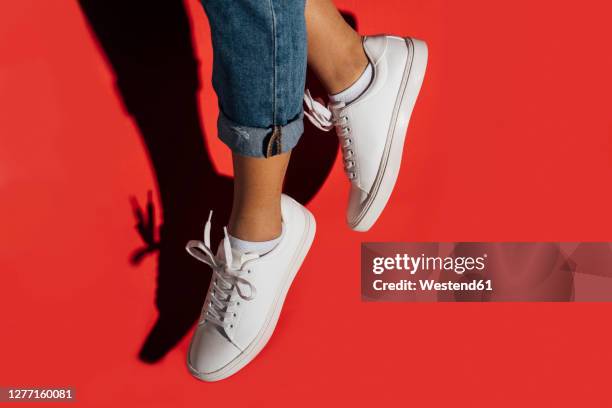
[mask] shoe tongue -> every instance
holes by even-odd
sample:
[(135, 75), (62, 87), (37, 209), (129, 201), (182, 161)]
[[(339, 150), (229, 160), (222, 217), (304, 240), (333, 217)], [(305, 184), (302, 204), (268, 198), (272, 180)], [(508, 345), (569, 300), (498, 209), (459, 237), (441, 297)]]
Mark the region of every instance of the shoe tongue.
[[(259, 258), (259, 254), (252, 252), (245, 252), (232, 248), (232, 262), (231, 269), (240, 269), (245, 262), (255, 259)], [(225, 257), (225, 252), (223, 242), (221, 242), (218, 248), (217, 254), (217, 258), (225, 262), (226, 258)]]

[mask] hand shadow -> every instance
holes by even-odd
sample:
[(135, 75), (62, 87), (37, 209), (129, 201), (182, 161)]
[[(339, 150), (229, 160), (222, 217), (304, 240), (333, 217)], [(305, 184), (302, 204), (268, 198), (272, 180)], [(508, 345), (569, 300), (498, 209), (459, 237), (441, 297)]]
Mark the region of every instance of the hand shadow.
[[(183, 2), (167, 0), (148, 2), (78, 0), (79, 4), (100, 49), (114, 73), (117, 87), (126, 110), (137, 125), (156, 178), (163, 222), (157, 238), (151, 193), (144, 213), (134, 198), (132, 202), (137, 220), (137, 229), (146, 246), (135, 251), (130, 260), (136, 265), (148, 254), (159, 250), (155, 304), (158, 311), (157, 320), (143, 343), (138, 357), (145, 362), (157, 362), (180, 341), (198, 319), (211, 274), (211, 270), (186, 254), (185, 245), (189, 239), (201, 239), (204, 223), (210, 209), (214, 209), (217, 222), (227, 222), (231, 208), (232, 194), (232, 179), (218, 174), (211, 160), (200, 120), (198, 96), (199, 83), (199, 64), (195, 56), (188, 16)], [(337, 156), (338, 142), (335, 136), (321, 132), (307, 122), (304, 135), (293, 153), (285, 182), (285, 191), (304, 205), (313, 198), (327, 177)], [(322, 95), (321, 88), (309, 77), (309, 85), (315, 94)], [(213, 233), (213, 242), (220, 241), (219, 227)]]

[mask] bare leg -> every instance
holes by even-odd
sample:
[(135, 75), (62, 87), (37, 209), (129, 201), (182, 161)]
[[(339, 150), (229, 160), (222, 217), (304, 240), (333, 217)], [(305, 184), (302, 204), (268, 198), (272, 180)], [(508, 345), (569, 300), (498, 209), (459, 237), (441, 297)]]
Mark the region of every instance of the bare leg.
[(281, 213), (280, 206), (283, 181), (290, 156), (289, 152), (269, 158), (255, 158), (233, 154), (234, 180), (234, 190), (233, 205), (229, 225), (229, 231), (234, 237), (248, 241), (267, 241), (277, 238), (281, 232)]
[[(285, 172), (289, 161), (290, 152), (265, 159), (233, 155), (233, 163), (235, 176), (233, 205), (229, 225), (229, 232), (237, 238), (249, 241), (266, 241), (279, 237), (281, 229), (280, 199)], [(361, 36), (347, 24), (331, 0), (307, 0), (305, 13), (308, 41), (308, 63), (329, 93), (334, 94), (346, 89), (361, 75), (368, 63), (362, 45)]]
[(307, 0), (305, 13), (308, 43), (308, 63), (330, 95), (337, 93), (347, 88), (357, 80), (368, 64), (368, 60), (363, 49), (361, 36), (347, 24), (331, 0)]

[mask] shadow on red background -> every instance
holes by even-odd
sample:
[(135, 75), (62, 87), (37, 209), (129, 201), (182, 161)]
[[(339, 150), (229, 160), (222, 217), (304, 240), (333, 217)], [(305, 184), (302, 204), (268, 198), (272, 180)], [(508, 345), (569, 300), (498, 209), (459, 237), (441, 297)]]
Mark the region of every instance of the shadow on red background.
[[(210, 280), (210, 270), (185, 254), (185, 243), (202, 235), (204, 209), (215, 209), (215, 220), (228, 220), (232, 197), (232, 179), (215, 171), (200, 123), (198, 93), (200, 88), (199, 65), (192, 42), (190, 23), (183, 2), (170, 0), (147, 2), (145, 13), (140, 2), (79, 0), (80, 5), (100, 46), (116, 76), (116, 84), (127, 111), (137, 124), (155, 174), (161, 202), (163, 222), (157, 235), (152, 199), (148, 198), (145, 211), (134, 201), (137, 228), (145, 244), (144, 248), (138, 249), (132, 258), (134, 264), (139, 264), (144, 255), (159, 251), (157, 287), (155, 302), (159, 315), (139, 354), (143, 361), (156, 362), (181, 340), (198, 318), (203, 301), (202, 288), (206, 288)], [(317, 192), (327, 177), (336, 158), (338, 142), (335, 138), (324, 136), (308, 123), (302, 141), (293, 153), (285, 184), (285, 192), (303, 204), (308, 203)], [(309, 86), (316, 94), (322, 94), (320, 85), (309, 75)], [(347, 14), (347, 20), (355, 26), (353, 17)], [(213, 242), (221, 238), (217, 229)]]

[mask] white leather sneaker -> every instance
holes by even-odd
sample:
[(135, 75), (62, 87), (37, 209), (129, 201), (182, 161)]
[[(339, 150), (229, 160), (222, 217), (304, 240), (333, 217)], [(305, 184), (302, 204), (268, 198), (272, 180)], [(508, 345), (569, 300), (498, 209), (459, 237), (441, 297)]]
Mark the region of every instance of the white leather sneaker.
[(190, 344), (186, 363), (193, 376), (205, 381), (217, 381), (231, 376), (251, 361), (262, 350), (274, 331), (286, 295), (312, 243), (316, 227), (313, 215), (305, 208), (288, 196), (282, 195), (281, 210), (284, 226), (280, 241), (274, 249), (261, 257), (254, 253), (242, 253), (231, 249), (227, 233), (215, 257), (210, 248), (210, 216), (205, 228), (203, 242), (197, 240), (189, 241), (186, 248), (191, 255), (212, 267), (213, 274), (200, 319)]
[(363, 38), (364, 50), (373, 68), (373, 78), (367, 90), (354, 101), (347, 105), (343, 103), (330, 103), (327, 108), (312, 98), (308, 89), (305, 94), (305, 114), (315, 126), (325, 131), (335, 128), (341, 143), (346, 173), (351, 183), (347, 212), (347, 222), (351, 228), (357, 231), (366, 231), (371, 228), (382, 212), (392, 192), (399, 172), (405, 137), (410, 117), (423, 81), (427, 63), (428, 51), (425, 42), (416, 39), (391, 36), (374, 36)]

